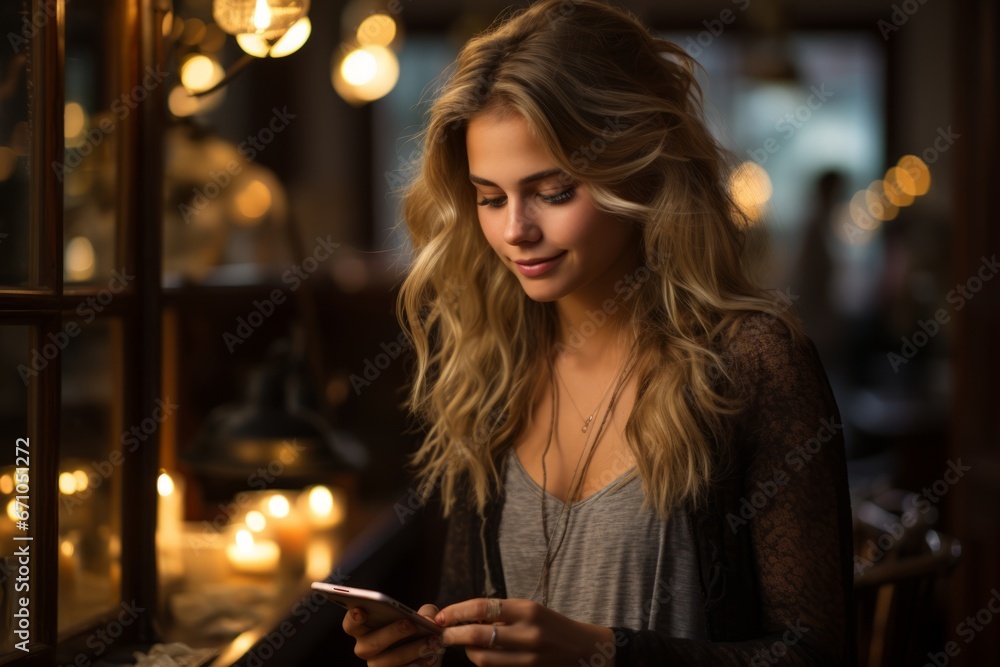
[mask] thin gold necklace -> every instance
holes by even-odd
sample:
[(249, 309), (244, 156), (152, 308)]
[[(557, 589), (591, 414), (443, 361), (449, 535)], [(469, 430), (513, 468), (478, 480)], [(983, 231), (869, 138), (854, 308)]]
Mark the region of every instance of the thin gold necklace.
[[(585, 444), (573, 473), (569, 495), (560, 512), (556, 523), (560, 523), (564, 512), (567, 517), (554, 552), (551, 548), (552, 539), (548, 534), (545, 505), (547, 480), (547, 469), (545, 463), (545, 458), (553, 438), (558, 410), (558, 399), (555, 383), (551, 381), (553, 406), (549, 438), (542, 456), (543, 481), (541, 499), (541, 506), (543, 533), (546, 539), (546, 554), (532, 599), (541, 587), (541, 604), (547, 607), (549, 573), (551, 566), (568, 530), (571, 507), (587, 469), (609, 416), (613, 410), (616, 400), (625, 380), (631, 372), (631, 366), (626, 373), (625, 368), (635, 355), (636, 350), (633, 346), (632, 351), (625, 361), (619, 375), (619, 382), (612, 396), (596, 434), (593, 447), (591, 447), (579, 479), (575, 477), (587, 448)], [(549, 359), (550, 380), (554, 379), (552, 359)]]
[(575, 401), (570, 393), (568, 388), (557, 367), (555, 367), (555, 372), (557, 376), (562, 383), (571, 402), (583, 421), (582, 432), (586, 433), (590, 425), (597, 413), (600, 406), (603, 402), (615, 380), (615, 377), (612, 378), (594, 410), (592, 414), (587, 417), (584, 417)]

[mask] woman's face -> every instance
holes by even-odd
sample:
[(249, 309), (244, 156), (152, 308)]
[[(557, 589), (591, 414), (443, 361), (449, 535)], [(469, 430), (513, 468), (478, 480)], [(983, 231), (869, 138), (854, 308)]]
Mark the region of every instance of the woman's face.
[[(479, 222), (485, 237), (501, 260), (517, 277), (529, 298), (542, 302), (554, 301), (572, 294), (597, 303), (612, 295), (610, 288), (636, 265), (637, 227), (597, 209), (586, 186), (572, 181), (569, 176), (557, 168), (542, 144), (531, 135), (525, 120), (517, 113), (501, 120), (493, 116), (480, 114), (469, 120), (466, 137), (470, 179), (475, 186)], [(518, 263), (553, 259), (533, 267)]]

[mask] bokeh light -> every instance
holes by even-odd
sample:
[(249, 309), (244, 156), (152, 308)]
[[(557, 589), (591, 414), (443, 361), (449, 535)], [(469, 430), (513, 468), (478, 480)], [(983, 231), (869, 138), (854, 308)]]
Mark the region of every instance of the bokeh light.
[(64, 259), (66, 273), (71, 280), (78, 281), (84, 281), (90, 279), (95, 273), (95, 253), (93, 245), (88, 238), (81, 236), (73, 237), (67, 244)]
[(213, 59), (205, 55), (197, 54), (187, 59), (181, 67), (180, 75), (181, 81), (185, 88), (192, 92), (198, 92), (210, 89), (225, 77), (225, 73), (221, 66)]
[(397, 34), (397, 26), (392, 17), (384, 13), (375, 13), (363, 20), (356, 31), (356, 38), (359, 45), (364, 46), (370, 45), (389, 46)]

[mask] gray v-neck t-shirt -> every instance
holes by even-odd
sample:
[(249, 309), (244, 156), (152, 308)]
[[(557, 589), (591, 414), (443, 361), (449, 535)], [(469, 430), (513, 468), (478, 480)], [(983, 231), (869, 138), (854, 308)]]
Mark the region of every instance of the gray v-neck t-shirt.
[[(694, 639), (707, 639), (697, 559), (685, 512), (675, 512), (663, 521), (652, 510), (641, 510), (643, 494), (639, 476), (624, 481), (630, 471), (626, 471), (600, 490), (573, 505), (564, 539), (551, 566), (547, 606), (574, 620), (602, 625), (655, 630), (670, 636)], [(507, 598), (526, 598), (541, 602), (540, 591), (536, 591), (546, 550), (541, 514), (542, 487), (526, 472), (512, 447), (504, 464), (505, 500), (499, 527), (499, 544)], [(566, 520), (563, 502), (546, 491), (546, 522), (555, 546)]]

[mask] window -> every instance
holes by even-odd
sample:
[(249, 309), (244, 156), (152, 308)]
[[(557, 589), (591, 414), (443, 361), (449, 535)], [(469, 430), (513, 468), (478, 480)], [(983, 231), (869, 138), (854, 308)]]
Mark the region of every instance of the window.
[(158, 448), (155, 437), (134, 448), (122, 436), (154, 409), (160, 381), (160, 118), (164, 97), (148, 75), (160, 61), (162, 15), (136, 0), (123, 9), (109, 0), (23, 0), (0, 8), (0, 29), (12, 46), (0, 55), (0, 251), (0, 437), (0, 556), (4, 567), (0, 575), (0, 664), (52, 664), (56, 660), (73, 662), (77, 650), (95, 655), (99, 642), (87, 641), (94, 631), (122, 618), (122, 608), (151, 610), (120, 623), (116, 635), (138, 641), (149, 636), (155, 605), (154, 521)]

